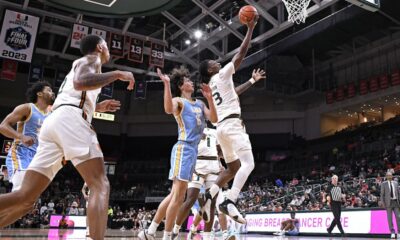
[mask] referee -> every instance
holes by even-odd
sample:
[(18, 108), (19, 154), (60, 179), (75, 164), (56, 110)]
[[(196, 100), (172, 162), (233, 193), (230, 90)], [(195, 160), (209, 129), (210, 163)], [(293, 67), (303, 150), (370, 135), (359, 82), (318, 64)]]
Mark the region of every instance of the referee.
[(324, 197), (324, 202), (327, 201), (330, 206), (334, 216), (334, 218), (329, 228), (327, 228), (328, 233), (331, 234), (336, 224), (343, 237), (344, 235), (344, 231), (341, 224), (340, 220), (341, 214), (341, 209), (342, 199), (344, 198), (342, 194), (342, 190), (340, 186), (338, 186), (338, 176), (333, 174), (332, 178), (331, 183), (333, 183), (328, 186), (328, 188), (326, 192), (326, 200)]

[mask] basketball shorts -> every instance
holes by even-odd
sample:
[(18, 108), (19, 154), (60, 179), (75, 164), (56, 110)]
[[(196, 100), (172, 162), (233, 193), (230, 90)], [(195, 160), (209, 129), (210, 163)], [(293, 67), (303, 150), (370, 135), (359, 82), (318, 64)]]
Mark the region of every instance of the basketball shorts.
[(16, 170), (11, 179), (12, 184), (13, 184), (12, 188), (12, 192), (19, 190), (21, 188), (22, 184), (26, 171), (24, 170)]
[(194, 172), (192, 178), (191, 182), (188, 184), (188, 188), (195, 188), (200, 189), (203, 187), (206, 189), (208, 189), (214, 184), (218, 177), (218, 175), (216, 174), (209, 174), (205, 175), (199, 174), (196, 172)]
[(197, 155), (197, 144), (192, 144), (182, 141), (178, 141), (174, 146), (171, 153), (171, 158), (170, 160), (171, 166), (169, 174), (169, 179), (172, 180), (178, 179), (179, 180), (188, 182), (191, 181), (193, 172), (194, 172)]
[(244, 126), (241, 119), (237, 118), (229, 118), (218, 124), (217, 129), (217, 139), (220, 145), (223, 152), (224, 158), (226, 163), (229, 163), (239, 159), (237, 152), (248, 150), (252, 149), (248, 134), (247, 134)]
[(90, 123), (85, 120), (82, 116), (82, 110), (78, 108), (70, 106), (59, 106), (51, 115), (47, 117), (42, 126), (39, 136), (39, 144), (37, 152), (28, 168), (30, 170), (36, 171), (48, 177), (51, 181), (62, 166), (62, 161), (63, 157), (67, 160), (69, 160), (76, 166), (88, 160), (95, 158), (104, 158), (98, 142), (96, 133), (91, 127)]
[(8, 174), (9, 179), (12, 179), (14, 174), (18, 171), (21, 170), (26, 170), (33, 158), (36, 152), (30, 149), (20, 145), (13, 144), (9, 151), (7, 156), (6, 159), (6, 163)]

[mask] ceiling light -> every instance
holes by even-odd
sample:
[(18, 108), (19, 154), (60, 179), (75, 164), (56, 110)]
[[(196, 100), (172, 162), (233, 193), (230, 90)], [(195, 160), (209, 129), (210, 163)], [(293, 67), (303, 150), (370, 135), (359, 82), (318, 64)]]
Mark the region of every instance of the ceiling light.
[(197, 39), (199, 39), (203, 36), (203, 32), (200, 30), (196, 30), (194, 33), (194, 37)]
[(191, 42), (188, 38), (186, 41), (185, 39), (185, 44), (188, 45), (192, 44), (191, 43)]

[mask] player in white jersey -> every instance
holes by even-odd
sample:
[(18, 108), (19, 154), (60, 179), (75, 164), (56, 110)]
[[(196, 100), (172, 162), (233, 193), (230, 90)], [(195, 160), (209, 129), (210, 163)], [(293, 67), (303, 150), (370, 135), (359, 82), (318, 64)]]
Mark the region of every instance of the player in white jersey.
[[(203, 132), (203, 137), (198, 146), (198, 154), (194, 173), (191, 181), (188, 186), (187, 195), (186, 199), (179, 212), (174, 230), (174, 234), (178, 233), (184, 221), (187, 217), (190, 209), (194, 204), (198, 197), (201, 188), (208, 190), (216, 181), (220, 172), (224, 169), (219, 160), (223, 158), (221, 150), (217, 140), (217, 131), (212, 128), (205, 128)], [(225, 217), (217, 208), (221, 221), (221, 225), (223, 232), (223, 239), (228, 240), (236, 239), (234, 235), (229, 235), (227, 230)], [(212, 234), (210, 233), (213, 223), (214, 214), (211, 214), (210, 219), (205, 219), (207, 221), (203, 237), (205, 239)], [(257, 69), (258, 70), (253, 70), (252, 77), (255, 81), (258, 81), (265, 78), (265, 74), (263, 70)], [(235, 91), (238, 96), (253, 85), (245, 83), (235, 88)], [(212, 202), (210, 213), (214, 212), (216, 203), (222, 203), (224, 199), (221, 191), (216, 200)]]
[[(238, 95), (235, 90), (232, 77), (235, 72), (239, 67), (247, 52), (257, 20), (257, 18), (247, 24), (247, 32), (244, 40), (239, 49), (239, 51), (233, 58), (223, 69), (218, 62), (211, 60), (205, 60), (200, 65), (199, 71), (201, 75), (203, 83), (208, 83), (212, 89), (215, 102), (217, 106), (217, 110), (219, 121), (217, 125), (217, 135), (218, 141), (221, 146), (227, 166), (227, 169), (221, 172), (216, 182), (205, 195), (205, 204), (202, 209), (204, 219), (208, 221), (210, 214), (211, 203), (220, 190), (220, 188), (234, 178), (231, 189), (227, 192), (225, 201), (219, 205), (219, 209), (224, 213), (228, 215), (236, 221), (244, 224), (246, 221), (235, 205), (240, 192), (244, 185), (248, 177), (254, 168), (254, 159), (251, 144), (241, 119), (241, 110)], [(251, 78), (247, 83), (249, 87), (257, 81)]]
[[(132, 90), (134, 85), (134, 78), (131, 72), (116, 71), (101, 73), (101, 65), (109, 61), (110, 56), (107, 44), (102, 38), (94, 35), (88, 35), (82, 39), (80, 47), (83, 57), (73, 62), (72, 68), (64, 80), (54, 104), (52, 113), (44, 122), (40, 132), (37, 152), (27, 170), (21, 188), (17, 191), (7, 194), (0, 195), (0, 228), (10, 224), (28, 212), (40, 195), (47, 187), (61, 167), (61, 161), (63, 156), (71, 161), (85, 181), (91, 191), (89, 201), (88, 214), (90, 229), (90, 239), (103, 239), (106, 228), (109, 193), (109, 183), (105, 173), (103, 155), (97, 140), (96, 134), (91, 127), (91, 120), (95, 110), (99, 112), (115, 111), (119, 109), (120, 103), (114, 100), (107, 100), (96, 104), (97, 98), (101, 88), (119, 79), (129, 82), (128, 90)], [(15, 214), (3, 216), (7, 211)]]

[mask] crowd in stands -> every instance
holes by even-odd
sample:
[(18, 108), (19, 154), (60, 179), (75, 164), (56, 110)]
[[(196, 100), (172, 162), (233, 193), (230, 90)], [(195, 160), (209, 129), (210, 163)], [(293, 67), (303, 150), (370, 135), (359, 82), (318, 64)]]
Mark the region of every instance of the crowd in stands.
[[(336, 174), (346, 196), (343, 208), (371, 208), (379, 206), (380, 185), (387, 169), (393, 169), (395, 174), (400, 171), (400, 126), (400, 119), (396, 117), (381, 125), (364, 125), (355, 129), (347, 129), (327, 138), (323, 138), (313, 142), (297, 141), (298, 147), (301, 151), (296, 150), (296, 146), (291, 147), (293, 154), (290, 159), (282, 159), (274, 172), (280, 172), (279, 176), (266, 174), (253, 178), (238, 198), (241, 211), (246, 212), (318, 211), (330, 208), (323, 200), (331, 175)], [(72, 167), (66, 170), (62, 170), (36, 203), (34, 210), (14, 224), (15, 227), (33, 228), (38, 227), (48, 227), (51, 214), (66, 215), (86, 215), (85, 207), (86, 201), (81, 193), (83, 182), (76, 171), (71, 173)], [(170, 182), (161, 178), (159, 183), (144, 184), (140, 183), (133, 184), (127, 177), (114, 178), (110, 196), (112, 207), (110, 205), (108, 227), (125, 230), (130, 229), (135, 230), (148, 226), (156, 211), (143, 208), (134, 208), (126, 204), (123, 209), (114, 202), (119, 200), (127, 202), (140, 199), (144, 203), (145, 196), (152, 196), (161, 197), (166, 195), (170, 188)], [(310, 163), (303, 169), (295, 169), (288, 167), (301, 158), (310, 158)], [(0, 177), (0, 194), (10, 191), (10, 184)], [(284, 172), (279, 169), (279, 164), (286, 167)]]
[[(239, 201), (240, 207), (243, 212), (265, 211), (275, 212), (288, 211), (315, 211), (329, 209), (328, 203), (322, 201), (331, 176), (334, 174), (338, 175), (340, 184), (343, 188), (346, 198), (342, 208), (368, 208), (379, 207), (380, 183), (384, 180), (385, 172), (389, 169), (393, 169), (394, 175), (400, 171), (400, 126), (400, 117), (397, 116), (379, 125), (373, 124), (364, 124), (357, 128), (347, 129), (338, 133), (334, 136), (323, 139), (317, 144), (313, 143), (312, 150), (305, 155), (312, 156), (314, 163), (324, 159), (326, 164), (320, 164), (320, 168), (314, 167), (305, 172), (299, 173), (294, 171), (291, 178), (257, 179), (249, 184), (247, 188), (241, 193)], [(291, 159), (296, 161), (296, 156)], [(321, 151), (324, 147), (326, 151)], [(301, 148), (306, 147), (302, 144)]]

